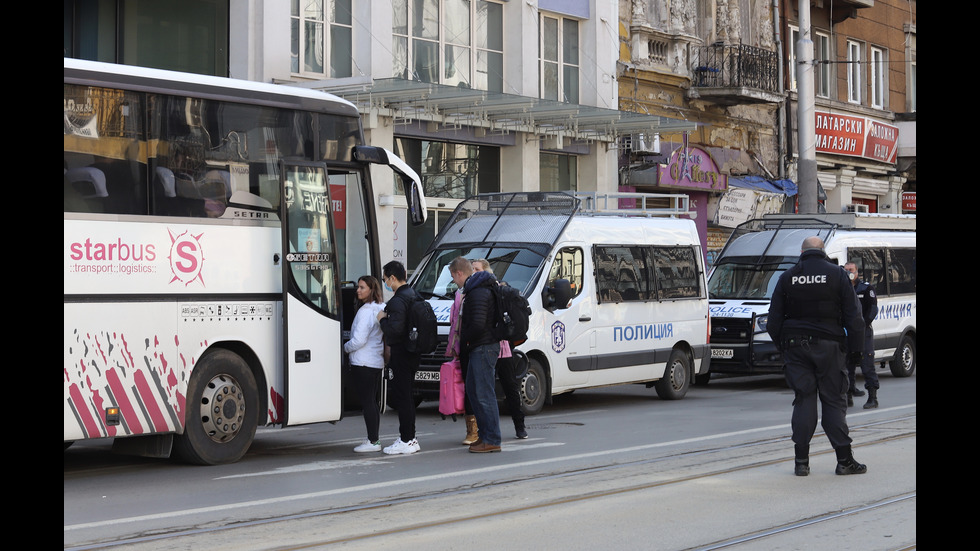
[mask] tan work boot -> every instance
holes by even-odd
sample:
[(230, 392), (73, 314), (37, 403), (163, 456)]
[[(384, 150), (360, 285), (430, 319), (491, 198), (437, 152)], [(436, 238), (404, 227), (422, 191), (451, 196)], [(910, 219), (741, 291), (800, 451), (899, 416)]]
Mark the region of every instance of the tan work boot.
[(470, 445), (474, 443), (478, 440), (478, 429), (476, 419), (474, 415), (466, 415), (464, 418), (466, 425), (467, 433), (465, 438), (462, 442), (463, 445)]

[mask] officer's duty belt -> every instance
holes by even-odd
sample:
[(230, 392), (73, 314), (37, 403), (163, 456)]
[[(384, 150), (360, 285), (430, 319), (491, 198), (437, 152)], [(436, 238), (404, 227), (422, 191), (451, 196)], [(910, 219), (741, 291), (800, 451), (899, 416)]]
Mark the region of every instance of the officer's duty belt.
[(817, 337), (805, 335), (791, 336), (783, 340), (782, 345), (783, 348), (788, 348), (818, 343), (822, 340)]

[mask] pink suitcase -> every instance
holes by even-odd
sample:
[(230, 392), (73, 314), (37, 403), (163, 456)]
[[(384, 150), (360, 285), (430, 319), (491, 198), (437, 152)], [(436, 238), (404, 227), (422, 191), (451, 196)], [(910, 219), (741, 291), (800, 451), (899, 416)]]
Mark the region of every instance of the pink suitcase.
[(464, 402), (465, 386), (462, 376), (460, 365), (458, 360), (455, 358), (442, 364), (440, 370), (440, 381), (439, 410), (443, 417), (450, 416), (456, 421), (455, 415), (464, 413)]

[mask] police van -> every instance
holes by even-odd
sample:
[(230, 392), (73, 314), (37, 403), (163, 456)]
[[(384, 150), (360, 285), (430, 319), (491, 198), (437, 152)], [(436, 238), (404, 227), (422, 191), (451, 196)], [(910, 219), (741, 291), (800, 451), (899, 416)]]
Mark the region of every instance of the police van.
[(756, 374), (782, 372), (783, 363), (781, 355), (766, 332), (770, 299), (779, 276), (798, 261), (804, 239), (815, 235), (823, 238), (826, 253), (832, 261), (842, 266), (848, 262), (856, 263), (859, 278), (875, 286), (879, 311), (873, 325), (876, 362), (882, 367), (887, 363), (895, 377), (908, 377), (914, 372), (916, 361), (916, 232), (914, 215), (844, 213), (839, 214), (789, 215), (770, 215), (741, 224), (735, 230), (716, 261), (709, 277), (711, 324), (711, 360), (709, 373), (698, 376), (695, 383), (706, 384), (713, 373)]
[(416, 379), (417, 400), (438, 398), (439, 368), (444, 358), (450, 311), (456, 289), (447, 265), (458, 256), (487, 259), (497, 279), (522, 291), (532, 309), (527, 341), (516, 349), (526, 369), (521, 388), (524, 413), (535, 414), (554, 396), (579, 389), (626, 383), (644, 383), (664, 399), (682, 399), (696, 375), (708, 373), (708, 306), (705, 267), (699, 238), (694, 221), (678, 217), (689, 212), (686, 195), (534, 193), (495, 193), (475, 196), (461, 203), (430, 246), (409, 283), (431, 302), (439, 320), (442, 343), (434, 355), (424, 356)]

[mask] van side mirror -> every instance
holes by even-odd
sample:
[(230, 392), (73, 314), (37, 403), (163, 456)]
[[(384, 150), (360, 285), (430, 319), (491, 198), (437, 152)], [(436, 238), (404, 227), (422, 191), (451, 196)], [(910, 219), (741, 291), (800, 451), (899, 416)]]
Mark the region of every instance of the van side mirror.
[(568, 308), (569, 303), (573, 296), (569, 280), (565, 279), (557, 279), (553, 281), (552, 286), (546, 286), (543, 291), (542, 302), (549, 311), (559, 310)]

